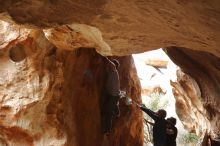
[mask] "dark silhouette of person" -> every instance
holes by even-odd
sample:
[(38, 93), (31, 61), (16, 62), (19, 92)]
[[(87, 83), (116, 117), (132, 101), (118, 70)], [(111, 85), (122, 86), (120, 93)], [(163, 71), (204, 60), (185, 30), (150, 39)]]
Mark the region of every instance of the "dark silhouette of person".
[(166, 115), (166, 111), (162, 109), (161, 109), (156, 112), (154, 112), (146, 107), (144, 104), (140, 104), (142, 105), (138, 105), (140, 109), (150, 116), (154, 121), (153, 128), (153, 140), (154, 146), (167, 146), (166, 143), (166, 127), (167, 123), (165, 119)]
[(119, 108), (120, 90), (120, 82), (119, 78), (118, 69), (120, 65), (118, 61), (116, 59), (110, 60), (106, 57), (105, 59), (106, 63), (106, 68), (107, 74), (105, 86), (105, 97), (106, 99), (104, 107), (103, 107), (105, 112), (103, 113), (104, 119), (104, 133), (108, 134), (111, 132), (112, 126), (112, 122), (113, 118), (118, 117), (119, 117), (120, 113)]
[(167, 142), (167, 146), (176, 146), (176, 140), (178, 131), (176, 127), (175, 128), (176, 122), (176, 118), (172, 117), (168, 118), (167, 119), (167, 127), (166, 134)]

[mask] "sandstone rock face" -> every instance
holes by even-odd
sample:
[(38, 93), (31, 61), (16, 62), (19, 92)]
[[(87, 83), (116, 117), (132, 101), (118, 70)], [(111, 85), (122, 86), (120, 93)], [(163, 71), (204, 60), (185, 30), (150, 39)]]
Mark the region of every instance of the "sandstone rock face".
[(96, 48), (96, 51), (102, 54), (106, 55), (110, 53), (111, 55), (111, 49), (109, 45), (102, 39), (102, 37), (101, 33), (97, 28), (86, 25), (80, 24), (73, 24), (71, 25), (64, 25), (56, 28), (46, 29), (44, 31), (45, 35), (49, 41), (53, 43), (56, 47), (67, 50), (73, 50), (82, 47), (92, 48)]
[(203, 135), (207, 129), (209, 133), (210, 131), (210, 123), (207, 118), (206, 115), (207, 114), (202, 104), (201, 97), (201, 92), (199, 87), (197, 83), (193, 78), (186, 74), (185, 74), (180, 70), (178, 70), (177, 75), (178, 81), (176, 82), (172, 82), (171, 80), (171, 85), (174, 87), (173, 90), (174, 95), (176, 99), (176, 111), (186, 129), (190, 131), (190, 132), (194, 132), (199, 136)]
[[(7, 145), (24, 146), (100, 146), (105, 142), (101, 130), (101, 120), (100, 109), (102, 102), (102, 92), (105, 77), (103, 57), (97, 53), (92, 49), (81, 49), (74, 51), (67, 51), (57, 48), (54, 44), (60, 44), (55, 41), (51, 41), (46, 38), (45, 33), (41, 30), (26, 29), (15, 25), (5, 24), (1, 24), (1, 34), (0, 67), (0, 139), (0, 145), (7, 146)], [(128, 107), (122, 99), (120, 102), (121, 115), (118, 119), (114, 120), (114, 127), (108, 141), (112, 145), (117, 146), (122, 145), (131, 146), (135, 145), (142, 146), (143, 142), (142, 114), (134, 107)], [(136, 70), (131, 56), (119, 58), (121, 65), (120, 71), (121, 81), (121, 87), (127, 91), (128, 95), (132, 97), (136, 102), (141, 102), (140, 95), (140, 84), (136, 74)], [(12, 31), (14, 35), (9, 35)]]
[[(103, 75), (103, 71), (104, 66), (103, 62), (102, 57), (90, 49), (85, 50), (81, 49), (71, 53), (65, 61), (73, 65), (65, 65), (65, 69), (64, 78), (65, 80), (63, 98), (64, 96), (64, 105), (65, 117), (67, 124), (67, 129), (70, 129), (68, 134), (70, 140), (68, 145), (72, 145), (85, 146), (90, 145), (94, 146), (101, 145), (106, 142), (103, 139), (103, 135), (100, 134), (101, 130), (100, 107), (100, 103), (104, 84), (105, 76)], [(109, 140), (109, 146), (121, 146), (125, 145), (129, 146), (136, 145), (143, 145), (142, 113), (134, 107), (130, 107), (126, 106), (124, 101), (122, 100), (120, 104), (121, 110), (121, 115), (119, 119), (113, 123), (114, 127), (112, 134), (111, 133)], [(132, 60), (131, 62), (131, 57), (123, 57), (118, 59), (121, 64), (119, 73), (121, 77), (121, 88), (127, 91), (128, 95), (138, 102), (140, 102), (140, 89), (139, 80), (135, 77), (137, 77), (134, 65)], [(72, 110), (68, 109), (71, 107)]]
[[(60, 88), (63, 82), (63, 77), (62, 63), (56, 60), (54, 54), (50, 54), (53, 45), (47, 41), (42, 32), (31, 32), (26, 39), (22, 40), (15, 38), (9, 41), (7, 47), (1, 49), (1, 75), (0, 94), (1, 98), (0, 105), (0, 113), (1, 117), (0, 121), (1, 141), (0, 139), (2, 145), (22, 145), (26, 146), (43, 145), (64, 145), (66, 141), (66, 134), (59, 128), (59, 124), (57, 116), (48, 112), (48, 106), (53, 100), (53, 102), (61, 98), (61, 92), (56, 88)], [(16, 48), (22, 48), (26, 55), (22, 56), (18, 59), (15, 54), (11, 55), (10, 50)], [(52, 110), (57, 110), (61, 107), (58, 106)], [(17, 33), (23, 30), (19, 28)], [(56, 78), (61, 76), (62, 78)]]
[(219, 56), (219, 47), (220, 45), (218, 39), (220, 36), (220, 12), (220, 0), (211, 0), (207, 1), (203, 0), (151, 0), (89, 0), (27, 0), (6, 0), (0, 0), (1, 6), (0, 4), (1, 19), (9, 20), (10, 17), (18, 23), (23, 24), (41, 27), (47, 27), (56, 26), (64, 24), (85, 24), (94, 26), (100, 30), (105, 41), (113, 49), (107, 53), (109, 54), (122, 55), (146, 51), (163, 47), (176, 46), (190, 48), (196, 50), (201, 50), (211, 52)]
[(219, 66), (220, 58), (217, 57), (209, 53), (197, 51), (190, 50), (185, 48), (172, 47), (167, 49), (167, 53), (175, 63), (181, 67), (182, 71), (188, 74), (188, 75), (181, 72), (178, 73), (178, 78), (179, 78), (177, 83), (170, 83), (173, 85), (176, 98), (177, 113), (184, 124), (186, 128), (192, 131), (196, 131), (200, 135), (204, 135), (206, 131), (210, 135), (211, 135), (213, 139), (219, 139), (220, 127), (219, 118), (220, 120), (220, 112), (219, 108), (220, 102), (219, 98), (220, 84), (220, 70)]

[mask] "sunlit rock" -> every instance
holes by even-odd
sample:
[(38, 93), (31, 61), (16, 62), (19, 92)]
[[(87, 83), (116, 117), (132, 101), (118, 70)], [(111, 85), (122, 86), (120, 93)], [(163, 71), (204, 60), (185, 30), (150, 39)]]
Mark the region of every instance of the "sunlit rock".
[(171, 47), (166, 50), (169, 56), (181, 69), (185, 73), (179, 73), (178, 78), (179, 78), (177, 83), (171, 83), (174, 87), (174, 94), (176, 95), (177, 103), (176, 101), (177, 113), (185, 125), (189, 130), (196, 131), (200, 136), (203, 132), (203, 136), (207, 130), (209, 136), (213, 139), (219, 139), (220, 125), (219, 120), (220, 116), (220, 112), (219, 108), (220, 102), (219, 98), (220, 84), (219, 82), (220, 78), (220, 73), (219, 66), (220, 58), (207, 52), (195, 51), (185, 48)]
[(96, 48), (96, 51), (103, 55), (112, 55), (111, 50), (111, 49), (107, 43), (103, 40), (101, 32), (100, 32), (97, 28), (86, 25), (80, 24), (73, 24), (71, 25), (66, 25), (59, 27), (55, 28), (47, 29), (44, 30), (45, 35), (51, 43), (52, 43), (57, 47), (61, 49), (69, 50), (73, 50), (77, 49), (81, 47), (94, 48)]
[(201, 93), (197, 83), (196, 83), (194, 79), (189, 76), (178, 70), (177, 75), (177, 82), (172, 82), (171, 80), (171, 84), (173, 87), (173, 91), (176, 101), (176, 111), (178, 115), (186, 129), (190, 131), (191, 132), (195, 132), (197, 135), (202, 136), (207, 129), (208, 129), (210, 133), (210, 125), (208, 119), (207, 119), (205, 114), (205, 110), (202, 105), (201, 98)]
[(21, 41), (27, 38), (27, 34), (28, 35), (30, 30), (28, 29), (27, 29), (20, 27), (19, 26), (12, 23), (10, 23), (0, 20), (0, 49), (7, 47), (8, 44), (9, 46), (9, 43), (14, 43), (12, 44), (16, 43), (17, 40)]

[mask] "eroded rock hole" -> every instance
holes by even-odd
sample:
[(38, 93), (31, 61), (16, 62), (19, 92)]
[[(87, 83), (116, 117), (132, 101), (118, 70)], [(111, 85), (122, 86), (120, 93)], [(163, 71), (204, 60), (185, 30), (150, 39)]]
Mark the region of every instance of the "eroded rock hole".
[(9, 51), (9, 55), (10, 59), (14, 62), (19, 62), (23, 60), (27, 57), (26, 53), (24, 49), (21, 45), (18, 45), (11, 47)]

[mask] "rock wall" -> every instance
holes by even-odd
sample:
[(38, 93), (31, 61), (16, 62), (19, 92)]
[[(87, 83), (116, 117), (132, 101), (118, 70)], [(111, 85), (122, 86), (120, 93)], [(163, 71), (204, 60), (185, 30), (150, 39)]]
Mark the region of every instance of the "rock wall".
[[(93, 49), (82, 48), (74, 51), (66, 51), (55, 46), (46, 38), (45, 33), (41, 30), (27, 29), (14, 25), (9, 25), (6, 23), (1, 23), (1, 29), (0, 72), (0, 145), (33, 146), (92, 146), (103, 145), (105, 141), (101, 129), (101, 113), (100, 108), (102, 104), (102, 91), (104, 84), (105, 75), (104, 70), (104, 63), (102, 57)], [(110, 136), (108, 141), (110, 145), (119, 146), (132, 146), (134, 145), (143, 146), (143, 139), (142, 114), (134, 107), (129, 107), (125, 105), (125, 101), (121, 100), (120, 107), (121, 111), (121, 115), (118, 119), (114, 120), (114, 128)], [(138, 80), (134, 63), (131, 56), (118, 58), (121, 64), (120, 72), (121, 80), (121, 87), (127, 91), (128, 95), (132, 97), (136, 102), (141, 102), (140, 95), (140, 84)]]
[[(193, 127), (185, 121), (185, 125), (191, 130), (195, 130), (200, 134), (203, 129), (207, 129), (212, 133), (212, 137), (217, 137), (220, 128), (218, 123), (219, 111), (217, 108), (220, 101), (218, 97), (219, 93), (218, 57), (220, 56), (219, 50), (220, 26), (220, 0), (211, 0), (207, 1), (203, 0), (141, 0), (85, 0), (87, 1), (76, 0), (0, 0), (0, 19), (10, 22), (15, 22), (23, 26), (22, 31), (16, 25), (12, 24), (4, 23), (0, 25), (0, 49), (2, 49), (1, 64), (2, 68), (8, 68), (9, 73), (3, 69), (2, 73), (2, 95), (3, 103), (11, 97), (15, 98), (14, 102), (13, 115), (15, 115), (24, 104), (27, 109), (34, 99), (25, 98), (24, 103), (15, 102), (21, 98), (16, 89), (10, 89), (3, 87), (13, 85), (19, 81), (23, 85), (36, 84), (41, 88), (31, 91), (25, 91), (25, 97), (37, 96), (39, 100), (46, 96), (49, 99), (53, 99), (56, 93), (60, 96), (61, 92), (53, 92), (52, 87), (61, 88), (63, 97), (72, 91), (67, 91), (66, 80), (62, 74), (67, 74), (64, 69), (59, 70), (53, 68), (67, 68), (64, 65), (69, 54), (60, 57), (65, 58), (58, 61), (52, 57), (41, 58), (43, 54), (53, 56), (54, 51), (53, 47), (65, 50), (74, 50), (80, 47), (94, 47), (101, 55), (117, 55), (122, 56), (163, 47), (178, 46), (183, 48), (177, 50), (169, 48), (171, 53), (170, 57), (181, 67), (184, 72), (190, 75), (179, 74), (180, 79), (178, 84), (172, 84), (177, 88), (184, 91), (176, 91), (177, 97), (183, 101), (187, 101), (183, 107), (191, 110), (186, 114), (197, 119)], [(37, 35), (45, 37), (43, 42), (37, 37), (36, 42), (41, 49), (46, 43), (51, 48), (38, 53), (31, 61), (22, 61), (23, 65), (11, 63), (6, 57), (8, 51), (13, 61), (19, 61), (25, 58), (30, 58), (29, 55), (38, 50), (32, 43), (33, 39)], [(51, 140), (65, 144), (65, 137), (73, 143), (78, 138), (69, 138), (73, 135), (75, 127), (66, 134), (68, 135), (56, 133), (63, 138)], [(4, 111), (2, 123), (9, 121), (4, 117), (11, 115), (11, 110), (8, 111), (8, 105), (5, 103), (1, 111)], [(10, 50), (9, 48), (15, 45), (20, 41), (29, 45), (33, 45), (33, 47), (27, 47), (24, 51), (20, 45)], [(30, 38), (30, 29), (26, 28), (43, 28), (44, 30), (39, 30)], [(56, 109), (58, 113), (71, 113), (71, 109), (61, 110)], [(53, 100), (49, 100), (42, 104), (36, 104), (36, 106), (44, 106)], [(210, 121), (201, 127), (200, 122)], [(33, 138), (28, 138), (29, 143), (34, 142)], [(55, 100), (54, 106), (58, 104), (59, 98)], [(47, 128), (52, 129), (57, 126), (47, 126)], [(38, 139), (46, 144), (47, 140)], [(75, 119), (76, 114), (68, 118)], [(33, 129), (41, 129), (36, 126), (32, 126)], [(70, 127), (75, 124), (65, 123)], [(8, 130), (9, 127), (3, 126), (4, 130)], [(51, 135), (46, 132), (40, 132), (46, 135)], [(26, 71), (26, 68), (31, 68), (31, 71)], [(203, 52), (194, 52), (192, 50), (203, 51)], [(18, 71), (21, 67), (24, 72)], [(56, 124), (60, 122), (59, 121), (51, 122)], [(43, 114), (40, 117), (48, 117)], [(19, 56), (14, 54), (20, 52)], [(31, 79), (26, 80), (29, 75)], [(186, 119), (192, 121), (191, 117)], [(10, 75), (10, 80), (6, 77)], [(191, 51), (185, 48), (191, 48)], [(37, 94), (32, 94), (36, 92), (40, 92)], [(45, 109), (45, 107), (39, 109)]]
[[(64, 91), (62, 96), (64, 99), (64, 113), (67, 124), (67, 129), (70, 129), (69, 134), (69, 141), (68, 145), (73, 145), (85, 146), (89, 145), (93, 146), (100, 145), (105, 142), (101, 133), (100, 105), (103, 89), (105, 77), (104, 74), (104, 66), (102, 57), (93, 50), (89, 49), (84, 49), (82, 48), (68, 55), (66, 61), (64, 77), (65, 78)], [(113, 131), (110, 135), (109, 139), (110, 145), (119, 146), (123, 146), (142, 145), (143, 143), (142, 114), (133, 107), (129, 107), (125, 105), (125, 101), (121, 100), (120, 105), (121, 115), (119, 119), (113, 123), (114, 127)], [(120, 64), (121, 64), (119, 73), (121, 77), (121, 88), (127, 91), (128, 95), (138, 102), (140, 102), (140, 86), (139, 81), (137, 77), (134, 64), (130, 55), (126, 57), (119, 58)], [(71, 62), (72, 66), (67, 64)], [(73, 135), (77, 135), (74, 138)], [(72, 110), (68, 109), (71, 107)]]
[(176, 97), (176, 101), (177, 113), (180, 118), (183, 122), (186, 128), (192, 131), (197, 132), (198, 135), (205, 135), (206, 132), (211, 136), (214, 141), (220, 138), (219, 132), (220, 126), (219, 120), (220, 118), (220, 112), (219, 108), (220, 102), (219, 98), (220, 84), (220, 70), (219, 66), (220, 58), (217, 57), (209, 53), (199, 51), (195, 51), (185, 48), (171, 47), (166, 50), (167, 53), (172, 60), (180, 67), (183, 72), (179, 71), (178, 74), (178, 83), (171, 83), (174, 88), (174, 94)]

